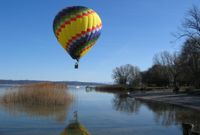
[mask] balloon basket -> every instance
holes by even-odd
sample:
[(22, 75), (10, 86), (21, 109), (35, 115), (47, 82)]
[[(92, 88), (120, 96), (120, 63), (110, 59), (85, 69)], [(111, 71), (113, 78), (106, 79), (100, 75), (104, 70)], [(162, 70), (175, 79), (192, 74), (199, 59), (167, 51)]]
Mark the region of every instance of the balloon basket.
[(74, 66), (75, 69), (78, 69), (78, 64), (77, 62)]

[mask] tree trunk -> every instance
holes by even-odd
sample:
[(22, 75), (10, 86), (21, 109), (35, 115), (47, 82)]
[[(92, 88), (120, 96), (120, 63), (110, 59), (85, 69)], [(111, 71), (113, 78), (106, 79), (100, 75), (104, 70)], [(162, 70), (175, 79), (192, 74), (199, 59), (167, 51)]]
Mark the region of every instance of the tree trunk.
[(179, 86), (177, 84), (177, 75), (174, 75), (173, 82), (173, 92), (178, 93), (179, 91)]

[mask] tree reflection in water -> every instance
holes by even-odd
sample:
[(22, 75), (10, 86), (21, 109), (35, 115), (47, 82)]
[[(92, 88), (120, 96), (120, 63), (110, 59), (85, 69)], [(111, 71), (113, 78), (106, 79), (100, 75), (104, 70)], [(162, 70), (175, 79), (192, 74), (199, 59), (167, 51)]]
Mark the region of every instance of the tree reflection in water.
[[(184, 108), (171, 105), (164, 104), (162, 103), (150, 102), (142, 101), (148, 108), (154, 112), (156, 121), (159, 122), (160, 122), (165, 126), (169, 126), (175, 124), (180, 124), (183, 130), (183, 134), (186, 135), (187, 135), (188, 130), (190, 130), (190, 126), (192, 126), (193, 124), (192, 130), (195, 131), (200, 131), (200, 112), (198, 111)], [(189, 124), (189, 125), (187, 124), (188, 122)]]
[(128, 113), (137, 113), (142, 105), (144, 105), (150, 110), (154, 112), (154, 114), (155, 122), (160, 123), (164, 126), (178, 125), (182, 128), (183, 134), (184, 135), (190, 135), (191, 131), (193, 131), (200, 132), (200, 112), (198, 111), (185, 108), (161, 103), (146, 101), (141, 101), (131, 98), (126, 94), (116, 94), (114, 97), (113, 102), (113, 106), (115, 110)]
[(115, 110), (128, 113), (138, 112), (140, 106), (140, 102), (135, 100), (136, 99), (130, 98), (128, 94), (116, 94), (114, 97), (113, 102), (113, 106)]

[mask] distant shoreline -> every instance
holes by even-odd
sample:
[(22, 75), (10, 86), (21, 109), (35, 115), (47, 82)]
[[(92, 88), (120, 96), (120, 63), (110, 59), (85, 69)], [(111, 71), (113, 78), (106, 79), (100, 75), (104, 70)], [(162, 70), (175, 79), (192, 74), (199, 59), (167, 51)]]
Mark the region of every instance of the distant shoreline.
[(65, 83), (69, 85), (90, 85), (94, 86), (94, 85), (96, 86), (101, 85), (105, 85), (105, 83), (92, 82), (88, 82), (74, 81), (48, 81), (34, 80), (6, 80), (0, 79), (0, 85), (7, 85), (11, 84), (15, 85), (20, 84), (30, 84), (35, 83), (50, 82), (61, 83)]

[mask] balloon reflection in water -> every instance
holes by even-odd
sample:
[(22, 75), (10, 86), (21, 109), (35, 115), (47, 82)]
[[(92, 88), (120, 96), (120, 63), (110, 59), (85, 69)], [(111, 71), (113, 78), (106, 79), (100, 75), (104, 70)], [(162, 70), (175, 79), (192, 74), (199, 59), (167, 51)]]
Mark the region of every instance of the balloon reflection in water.
[(128, 113), (138, 112), (140, 106), (140, 102), (128, 96), (130, 95), (127, 94), (116, 94), (113, 100), (113, 106), (115, 110)]
[(84, 124), (81, 124), (81, 123), (77, 121), (74, 121), (70, 123), (64, 130), (60, 135), (90, 135), (90, 134), (87, 129), (82, 125)]

